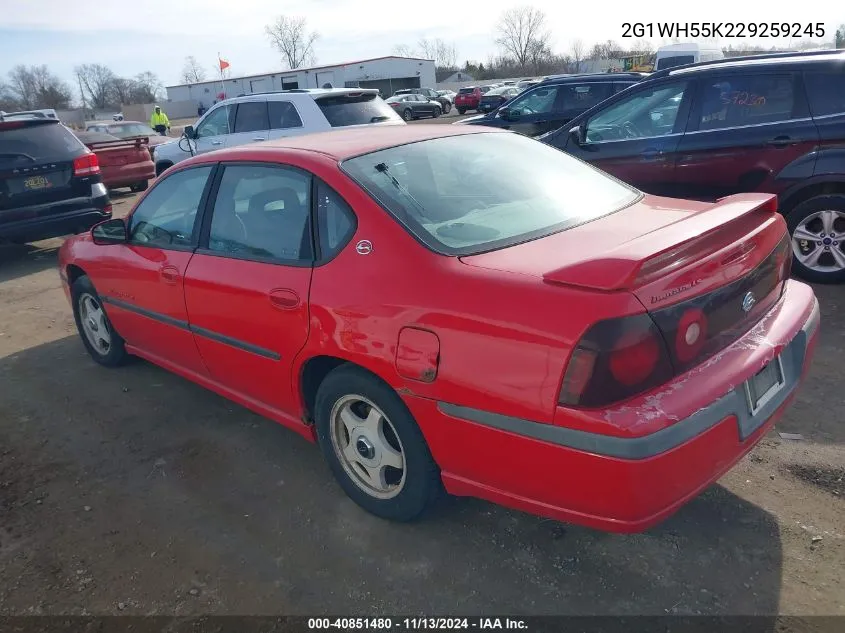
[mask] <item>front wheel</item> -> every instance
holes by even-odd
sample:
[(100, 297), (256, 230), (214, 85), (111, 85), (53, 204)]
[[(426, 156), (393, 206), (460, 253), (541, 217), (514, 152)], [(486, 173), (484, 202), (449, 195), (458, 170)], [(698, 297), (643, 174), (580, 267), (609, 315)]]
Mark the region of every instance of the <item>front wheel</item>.
[(156, 164), (156, 176), (159, 176), (165, 171), (173, 165), (173, 163), (168, 161), (164, 161)]
[(89, 278), (83, 275), (74, 282), (71, 288), (73, 310), (77, 329), (88, 352), (95, 361), (104, 366), (113, 367), (123, 364), (127, 357), (124, 341), (114, 329), (104, 310), (102, 301)]
[(448, 101), (443, 104), (443, 113), (445, 114), (449, 114), (451, 110), (451, 105)]
[(361, 507), (379, 517), (397, 521), (410, 521), (422, 515), (436, 500), (441, 490), (440, 474), (419, 428), (404, 403), (394, 390), (363, 370), (348, 365), (337, 368), (328, 375), (318, 389), (315, 408), (316, 429), (321, 449), (335, 477), (347, 495)]
[(135, 192), (140, 192), (145, 191), (148, 187), (148, 181), (145, 180), (140, 182), (130, 185), (130, 191)]
[(457, 108), (460, 115), (464, 115), (466, 112), (466, 108), (463, 108), (459, 107)]
[(787, 216), (787, 223), (792, 240), (793, 260), (793, 269), (796, 275), (810, 282), (825, 283), (838, 283), (845, 282), (845, 195), (822, 195), (811, 198), (795, 207)]

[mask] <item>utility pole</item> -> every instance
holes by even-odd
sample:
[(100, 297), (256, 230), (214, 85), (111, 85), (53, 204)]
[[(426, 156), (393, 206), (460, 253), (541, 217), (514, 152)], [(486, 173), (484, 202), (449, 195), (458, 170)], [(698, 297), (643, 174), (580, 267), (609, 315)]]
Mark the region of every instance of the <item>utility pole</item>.
[(83, 123), (86, 119), (86, 105), (84, 92), (82, 87), (81, 76), (78, 72), (77, 74), (78, 84), (82, 103)]

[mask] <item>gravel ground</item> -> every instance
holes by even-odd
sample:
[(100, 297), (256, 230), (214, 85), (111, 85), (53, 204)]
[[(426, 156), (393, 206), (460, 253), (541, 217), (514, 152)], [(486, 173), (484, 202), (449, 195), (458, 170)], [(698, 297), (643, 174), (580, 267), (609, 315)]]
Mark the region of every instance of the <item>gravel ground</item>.
[[(427, 522), (393, 525), (365, 514), (341, 493), (316, 449), (300, 437), (201, 388), (140, 360), (116, 371), (99, 367), (85, 355), (55, 269), (58, 239), (33, 245), (0, 247), (0, 614), (362, 614), (685, 614), (845, 614), (845, 394), (841, 382), (845, 328), (842, 317), (843, 287), (817, 287), (822, 309), (821, 339), (810, 377), (776, 431), (802, 434), (803, 440), (786, 441), (774, 431), (730, 473), (662, 525), (641, 535), (610, 535), (529, 516), (471, 499), (447, 499)], [(115, 196), (116, 214), (127, 213), (135, 196)]]

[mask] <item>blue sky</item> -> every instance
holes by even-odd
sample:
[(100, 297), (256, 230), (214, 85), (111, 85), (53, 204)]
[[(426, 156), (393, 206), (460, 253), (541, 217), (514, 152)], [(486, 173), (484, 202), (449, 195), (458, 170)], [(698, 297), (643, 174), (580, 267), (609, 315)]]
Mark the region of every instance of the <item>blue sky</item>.
[[(501, 12), (519, 4), (509, 0), (465, 0), (459, 3), (442, 0), (419, 5), (418, 10), (403, 2), (374, 3), (361, 0), (242, 0), (179, 0), (132, 3), (102, 0), (86, 8), (71, 7), (65, 0), (0, 0), (0, 80), (16, 64), (47, 64), (53, 72), (72, 82), (74, 66), (84, 63), (103, 63), (125, 77), (149, 70), (157, 74), (165, 85), (178, 83), (185, 56), (193, 55), (212, 72), (218, 51), (230, 62), (233, 76), (281, 69), (281, 64), (262, 29), (279, 14), (303, 16), (321, 36), (315, 48), (319, 65), (388, 55), (395, 44), (414, 44), (420, 37), (439, 37), (456, 44), (459, 62), (468, 59), (483, 60), (497, 51), (494, 41), (496, 23)], [(845, 20), (845, 14), (832, 3), (807, 10), (795, 5), (778, 8), (771, 4), (761, 18), (760, 2), (739, 5), (733, 0), (710, 0), (702, 10), (676, 0), (652, 0), (646, 4), (619, 0), (605, 0), (599, 5), (562, 3), (557, 0), (535, 0), (532, 5), (545, 11), (555, 50), (566, 53), (574, 40), (581, 39), (587, 46), (610, 38), (622, 43), (622, 22), (775, 20), (825, 23), (831, 43), (835, 25)], [(766, 45), (789, 43), (785, 40), (765, 40)], [(597, 14), (591, 6), (601, 6)]]

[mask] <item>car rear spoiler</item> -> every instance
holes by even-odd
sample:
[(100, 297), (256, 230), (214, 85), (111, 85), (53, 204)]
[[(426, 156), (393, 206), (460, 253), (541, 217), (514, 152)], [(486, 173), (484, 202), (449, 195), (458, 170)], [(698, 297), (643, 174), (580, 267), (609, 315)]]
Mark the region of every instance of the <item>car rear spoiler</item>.
[(690, 217), (683, 218), (672, 224), (639, 236), (608, 251), (599, 252), (593, 257), (544, 273), (543, 278), (546, 282), (576, 286), (603, 291), (615, 291), (637, 287), (708, 255), (712, 250), (715, 237), (729, 224), (742, 220), (755, 213), (773, 214), (777, 212), (777, 197), (771, 194), (738, 194), (719, 199), (711, 208)]
[(144, 145), (148, 145), (149, 141), (148, 137), (140, 136), (124, 139), (120, 139), (109, 141), (89, 142), (84, 144), (90, 149), (106, 150), (111, 149), (124, 149), (132, 145), (139, 149)]

